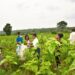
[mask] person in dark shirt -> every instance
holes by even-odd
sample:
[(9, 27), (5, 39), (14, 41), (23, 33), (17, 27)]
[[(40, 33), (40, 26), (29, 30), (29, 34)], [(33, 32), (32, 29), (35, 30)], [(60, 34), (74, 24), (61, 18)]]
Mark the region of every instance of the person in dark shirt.
[(56, 35), (56, 40), (60, 42), (61, 43), (62, 43), (61, 39), (63, 38), (63, 34), (61, 33), (60, 33)]
[[(56, 62), (57, 68), (60, 63), (61, 65), (60, 58), (60, 53), (59, 48), (62, 46), (59, 46), (56, 48), (55, 55)], [(61, 33), (57, 34), (55, 38), (56, 38), (57, 41), (61, 44), (62, 44), (62, 41), (63, 35), (64, 34)], [(57, 54), (58, 54), (58, 55), (57, 56)]]

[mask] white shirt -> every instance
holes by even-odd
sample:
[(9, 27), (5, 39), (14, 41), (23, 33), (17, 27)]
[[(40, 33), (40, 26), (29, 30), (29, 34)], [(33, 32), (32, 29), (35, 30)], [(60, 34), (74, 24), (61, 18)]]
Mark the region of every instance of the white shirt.
[(35, 38), (32, 43), (35, 48), (37, 48), (39, 42), (37, 38)]
[(70, 39), (69, 37), (70, 43), (71, 44), (75, 43), (75, 32), (71, 32), (73, 33), (70, 33)]

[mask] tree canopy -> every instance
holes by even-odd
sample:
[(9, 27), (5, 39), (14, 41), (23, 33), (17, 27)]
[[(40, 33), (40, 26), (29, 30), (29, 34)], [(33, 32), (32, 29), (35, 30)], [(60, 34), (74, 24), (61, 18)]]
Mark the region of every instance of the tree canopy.
[(6, 34), (7, 35), (11, 35), (12, 29), (12, 27), (10, 23), (7, 23), (3, 29), (3, 30)]

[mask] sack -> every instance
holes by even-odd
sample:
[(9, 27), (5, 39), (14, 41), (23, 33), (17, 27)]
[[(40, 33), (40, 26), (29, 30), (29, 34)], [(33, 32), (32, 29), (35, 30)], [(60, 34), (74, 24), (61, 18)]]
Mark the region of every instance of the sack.
[(19, 53), (21, 46), (19, 45), (17, 45), (16, 52), (18, 56), (19, 54)]
[(23, 44), (19, 45), (17, 45), (17, 50), (16, 48), (17, 55), (21, 58), (23, 58), (25, 50), (26, 48), (27, 50), (27, 46), (26, 46)]

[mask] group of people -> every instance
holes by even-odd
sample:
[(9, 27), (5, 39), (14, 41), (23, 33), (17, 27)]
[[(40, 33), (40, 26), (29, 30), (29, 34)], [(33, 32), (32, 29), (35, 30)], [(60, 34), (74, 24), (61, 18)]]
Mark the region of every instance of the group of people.
[[(17, 46), (16, 51), (17, 55), (21, 57), (22, 59), (23, 57), (23, 56), (25, 49), (33, 47), (37, 49), (38, 47), (39, 42), (36, 34), (34, 32), (32, 35), (32, 42), (30, 39), (28, 34), (25, 35), (23, 40), (23, 35), (22, 37), (19, 31), (17, 34), (18, 35), (16, 39)], [(25, 39), (25, 43), (24, 45), (24, 41)]]
[[(24, 38), (25, 39), (25, 43), (27, 44), (22, 44), (24, 43), (23, 36), (22, 37), (19, 31), (18, 34), (18, 35), (16, 39), (17, 46), (16, 51), (17, 55), (19, 55), (22, 59), (23, 57), (23, 56), (25, 49), (33, 47), (37, 49), (40, 54), (40, 50), (38, 46), (39, 42), (36, 34), (34, 32), (32, 35), (32, 42), (30, 39), (28, 34), (26, 34)], [(74, 28), (70, 34), (70, 37), (69, 38), (70, 44), (75, 44), (75, 30)], [(56, 35), (55, 39), (61, 43), (62, 45), (62, 40), (61, 39), (63, 38), (63, 34), (60, 33)], [(58, 60), (58, 57), (57, 58)]]
[[(71, 45), (75, 45), (75, 29), (72, 29), (72, 33), (71, 31), (70, 35), (69, 39), (68, 39)], [(63, 38), (63, 34), (57, 34), (56, 36), (56, 40), (59, 41), (61, 41), (61, 38)]]

